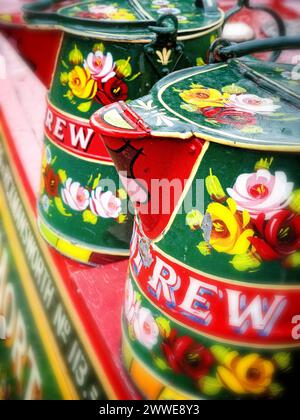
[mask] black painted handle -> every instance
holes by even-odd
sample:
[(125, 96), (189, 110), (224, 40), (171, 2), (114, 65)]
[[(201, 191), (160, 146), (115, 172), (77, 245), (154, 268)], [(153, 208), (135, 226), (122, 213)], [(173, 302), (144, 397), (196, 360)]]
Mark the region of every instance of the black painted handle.
[[(237, 5), (228, 11), (225, 16), (225, 23), (234, 15), (238, 13), (242, 8), (246, 8), (250, 10), (258, 11), (262, 11), (268, 14), (272, 17), (276, 24), (278, 29), (278, 36), (286, 36), (286, 28), (283, 20), (278, 13), (274, 10), (270, 8), (263, 5), (251, 5), (250, 0), (238, 0)], [(280, 54), (280, 51), (273, 51), (269, 61), (276, 61)]]
[(225, 61), (230, 58), (235, 58), (251, 54), (260, 52), (275, 51), (290, 50), (295, 49), (300, 49), (300, 37), (286, 37), (278, 37), (270, 38), (262, 40), (256, 40), (239, 43), (235, 44), (223, 45), (215, 45), (214, 51), (216, 58), (218, 55), (218, 61)]

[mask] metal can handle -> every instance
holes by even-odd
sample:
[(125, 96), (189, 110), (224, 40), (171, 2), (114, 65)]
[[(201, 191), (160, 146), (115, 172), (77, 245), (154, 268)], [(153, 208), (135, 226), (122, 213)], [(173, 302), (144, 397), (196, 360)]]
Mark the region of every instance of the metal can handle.
[[(286, 36), (286, 28), (284, 22), (280, 16), (272, 9), (268, 7), (261, 5), (251, 5), (250, 0), (238, 0), (237, 5), (230, 10), (226, 13), (225, 18), (224, 24), (234, 15), (238, 13), (242, 8), (246, 8), (250, 10), (255, 10), (262, 11), (269, 14), (272, 17), (276, 24), (278, 29), (278, 36)], [(269, 61), (276, 61), (282, 51), (273, 51)]]
[(236, 58), (255, 53), (259, 52), (274, 51), (278, 51), (296, 49), (300, 49), (300, 36), (292, 37), (280, 36), (282, 37), (277, 37), (260, 40), (249, 41), (240, 43), (231, 43), (227, 41), (222, 39), (218, 39), (211, 45), (209, 55), (209, 63), (220, 62), (225, 61), (231, 58)]
[[(149, 30), (157, 34), (172, 34), (176, 33), (177, 35), (178, 27), (179, 25), (178, 20), (175, 15), (170, 14), (166, 14), (166, 15), (159, 16), (161, 17), (157, 20), (157, 24), (154, 26), (149, 26)], [(173, 26), (171, 26), (168, 22), (172, 21)]]

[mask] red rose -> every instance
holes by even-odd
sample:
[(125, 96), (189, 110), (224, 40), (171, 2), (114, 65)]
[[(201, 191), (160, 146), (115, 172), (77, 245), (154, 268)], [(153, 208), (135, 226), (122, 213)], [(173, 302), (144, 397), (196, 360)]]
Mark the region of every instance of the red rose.
[(219, 108), (207, 107), (209, 108), (204, 108), (200, 111), (205, 117), (213, 119), (222, 124), (232, 125), (237, 128), (241, 128), (246, 125), (252, 125), (256, 124), (256, 119), (252, 113), (239, 111), (233, 109), (227, 108), (228, 109)]
[(161, 347), (169, 365), (177, 374), (184, 374), (195, 380), (198, 380), (209, 373), (209, 371), (214, 362), (214, 359), (212, 353), (202, 345), (198, 343), (188, 336), (176, 337), (177, 333), (174, 329), (168, 338), (162, 343)]
[(283, 210), (275, 214), (270, 220), (265, 221), (265, 214), (260, 214), (258, 218), (253, 222), (259, 233), (260, 237), (249, 238), (249, 240), (256, 249), (257, 252), (263, 260), (269, 261), (282, 259), (292, 254), (300, 249), (300, 215), (297, 215), (288, 210)]
[(104, 105), (108, 105), (115, 102), (123, 100), (124, 102), (127, 98), (128, 92), (128, 87), (123, 81), (116, 77), (115, 77), (108, 80), (107, 82), (98, 84), (98, 91), (96, 97), (97, 101)]
[(48, 165), (45, 170), (44, 175), (44, 179), (46, 194), (47, 192), (48, 196), (53, 197), (58, 196), (59, 177), (58, 176), (54, 171), (52, 167)]

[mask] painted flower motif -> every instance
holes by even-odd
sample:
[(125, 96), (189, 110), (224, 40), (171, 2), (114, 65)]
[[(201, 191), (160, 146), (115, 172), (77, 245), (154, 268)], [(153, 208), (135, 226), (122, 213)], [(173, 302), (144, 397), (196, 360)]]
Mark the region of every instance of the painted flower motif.
[(135, 315), (136, 307), (136, 296), (132, 283), (130, 279), (129, 278), (126, 284), (125, 294), (125, 298), (124, 311), (127, 321), (130, 323), (132, 322)]
[(262, 114), (266, 115), (276, 111), (281, 106), (275, 104), (273, 99), (269, 98), (263, 98), (256, 95), (246, 93), (248, 94), (232, 94), (226, 103), (226, 107), (233, 108), (238, 111)]
[(202, 345), (198, 343), (188, 336), (177, 337), (177, 332), (173, 329), (167, 339), (160, 345), (170, 367), (178, 374), (183, 374), (195, 380), (198, 380), (207, 375), (214, 362), (214, 358), (211, 352)]
[(97, 89), (97, 85), (96, 81), (92, 79), (89, 70), (83, 68), (79, 66), (75, 66), (73, 70), (69, 74), (69, 87), (73, 95), (79, 98), (84, 99), (92, 99), (96, 95)]
[(102, 84), (102, 83), (98, 84), (98, 91), (96, 96), (96, 100), (103, 105), (108, 105), (115, 102), (119, 101), (123, 101), (127, 100), (128, 94), (128, 86), (123, 81), (116, 77), (109, 79), (106, 83)]
[(271, 362), (263, 358), (258, 354), (252, 354), (242, 357), (236, 352), (232, 351), (227, 355), (223, 366), (219, 366), (217, 369), (217, 374), (219, 379), (225, 388), (236, 394), (242, 395), (245, 394), (251, 394), (260, 395), (268, 391), (268, 389), (272, 383), (275, 370), (274, 364)]
[(180, 120), (177, 118), (168, 116), (165, 110), (159, 110), (157, 106), (153, 104), (153, 100), (148, 100), (150, 101), (145, 102), (140, 99), (132, 103), (132, 107), (146, 113), (147, 115), (147, 120), (149, 121), (154, 120), (156, 126), (160, 127), (164, 125), (168, 127), (173, 127), (175, 122)]
[(202, 87), (193, 87), (192, 89), (181, 91), (180, 96), (186, 103), (197, 106), (198, 108), (215, 107), (223, 107), (226, 99), (226, 93), (225, 96), (219, 91), (215, 89)]
[(46, 149), (46, 161), (49, 166), (51, 162), (52, 160), (52, 155), (51, 150), (49, 146), (47, 146)]
[(113, 218), (115, 219), (122, 213), (121, 200), (114, 195), (111, 191), (103, 192), (101, 187), (97, 187), (96, 190), (92, 191), (90, 199), (90, 208), (93, 213), (97, 216), (104, 218)]
[(49, 197), (54, 197), (58, 196), (59, 176), (54, 172), (53, 168), (49, 165), (47, 165), (44, 172), (44, 184), (45, 190)]
[(256, 120), (255, 116), (251, 113), (245, 111), (241, 111), (229, 108), (228, 109), (220, 108), (209, 108), (211, 107), (202, 109), (202, 113), (205, 117), (214, 119), (216, 121), (221, 124), (225, 124), (230, 125), (239, 129), (243, 128), (246, 125), (256, 125)]
[(107, 81), (115, 76), (114, 66), (115, 66), (112, 55), (109, 52), (106, 56), (103, 52), (98, 50), (94, 53), (90, 53), (84, 63), (90, 74), (93, 79), (98, 81), (102, 83), (106, 83)]
[(125, 8), (119, 8), (111, 17), (112, 19), (118, 21), (132, 21), (136, 20), (136, 16)]
[(64, 187), (61, 192), (62, 198), (65, 204), (69, 206), (72, 209), (76, 211), (82, 211), (86, 210), (89, 204), (89, 192), (85, 188), (81, 186), (79, 182), (73, 182), (71, 178), (68, 178), (66, 182)]
[(161, 7), (158, 11), (159, 14), (164, 15), (170, 14), (175, 15), (175, 16), (180, 15), (181, 11), (179, 8), (171, 7)]
[(160, 7), (164, 6), (168, 6), (170, 4), (169, 0), (153, 0), (152, 3), (155, 6), (160, 6)]
[(236, 202), (239, 210), (247, 210), (254, 219), (258, 217), (262, 213), (264, 213), (267, 220), (271, 218), (274, 214), (288, 206), (294, 186), (294, 184), (288, 181), (285, 173), (280, 171), (273, 175), (267, 170), (263, 169), (251, 174), (243, 174), (239, 176), (233, 188), (228, 188), (227, 192), (232, 199)]
[(281, 76), (286, 79), (289, 80), (295, 81), (299, 81), (300, 79), (300, 73), (296, 71), (285, 71), (281, 73)]
[(48, 196), (47, 195), (43, 195), (41, 199), (41, 203), (43, 210), (47, 213), (49, 211), (50, 205), (50, 201)]
[(234, 204), (233, 202), (229, 208), (222, 204), (218, 203), (210, 203), (207, 209), (207, 214), (211, 215), (212, 227), (209, 245), (218, 252), (233, 255), (243, 254), (246, 253), (250, 246), (249, 238), (254, 237), (254, 231), (251, 227), (249, 214), (245, 213), (241, 214), (234, 209)]
[(145, 347), (150, 350), (157, 344), (159, 335), (159, 329), (156, 323), (150, 310), (146, 308), (139, 307), (134, 318), (133, 324), (133, 328), (136, 339)]
[(251, 244), (255, 247), (256, 251), (262, 259), (267, 261), (278, 260), (285, 258), (300, 250), (300, 215), (297, 215), (288, 210), (282, 210), (273, 216), (267, 221), (263, 213), (258, 216), (255, 222), (255, 226), (260, 236), (251, 238), (250, 239)]
[(118, 9), (115, 6), (111, 5), (105, 6), (107, 5), (93, 5), (89, 6), (89, 11), (94, 14), (101, 15), (103, 15), (103, 17), (107, 17), (111, 16), (115, 13), (116, 13)]

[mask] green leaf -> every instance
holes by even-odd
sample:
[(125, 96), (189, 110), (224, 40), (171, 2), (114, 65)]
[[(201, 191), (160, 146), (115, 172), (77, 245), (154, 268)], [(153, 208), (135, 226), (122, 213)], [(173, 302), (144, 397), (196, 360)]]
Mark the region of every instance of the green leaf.
[(168, 338), (170, 334), (171, 330), (170, 323), (170, 321), (162, 317), (158, 317), (156, 320), (156, 324), (157, 324), (163, 337)]
[(61, 60), (61, 62), (64, 68), (69, 69), (69, 67), (64, 60)]
[(94, 225), (96, 225), (98, 220), (98, 217), (91, 212), (90, 210), (87, 210), (82, 213), (84, 223), (88, 223)]
[(273, 359), (281, 370), (285, 370), (289, 368), (291, 364), (291, 354), (287, 352), (277, 352), (273, 357)]
[(131, 82), (138, 78), (138, 77), (143, 73), (139, 72), (133, 76), (129, 79), (126, 80), (129, 82)]
[(58, 174), (61, 181), (61, 183), (65, 184), (64, 183), (66, 182), (67, 178), (68, 178), (65, 170), (60, 169), (59, 171), (58, 169)]
[(89, 101), (87, 102), (82, 103), (76, 108), (80, 111), (84, 113), (88, 112), (90, 110), (92, 103), (92, 101)]
[(55, 197), (54, 202), (57, 209), (59, 213), (66, 217), (72, 217), (72, 214), (67, 212), (67, 210), (65, 208), (61, 198), (59, 197)]
[(221, 383), (219, 382), (217, 378), (206, 376), (199, 380), (199, 387), (201, 391), (202, 392), (206, 395), (210, 396), (214, 396), (218, 394), (221, 391), (222, 387)]
[(97, 177), (95, 178), (92, 186), (92, 190), (95, 190), (97, 188), (101, 178), (101, 174), (99, 173)]
[(170, 369), (167, 363), (162, 358), (154, 356), (154, 363), (159, 370), (164, 371), (168, 370)]
[(247, 91), (246, 89), (242, 87), (235, 84), (236, 83), (231, 83), (233, 84), (225, 86), (222, 88), (222, 92), (224, 93), (233, 94), (239, 94), (246, 93)]

